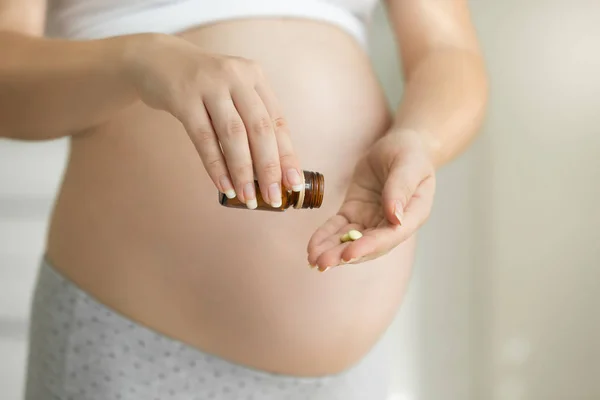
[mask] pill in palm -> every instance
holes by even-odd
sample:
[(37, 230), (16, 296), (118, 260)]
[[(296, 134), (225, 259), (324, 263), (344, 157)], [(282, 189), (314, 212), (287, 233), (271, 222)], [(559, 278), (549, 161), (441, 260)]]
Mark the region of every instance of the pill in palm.
[(361, 232), (357, 230), (351, 230), (346, 233), (342, 235), (340, 239), (342, 243), (348, 242), (349, 241), (353, 241), (357, 240), (363, 236)]
[(353, 241), (357, 240), (363, 236), (361, 232), (357, 230), (350, 230), (348, 233), (349, 238)]
[(349, 235), (349, 233), (344, 233), (340, 238), (341, 242), (344, 243), (350, 241), (351, 241), (351, 239)]

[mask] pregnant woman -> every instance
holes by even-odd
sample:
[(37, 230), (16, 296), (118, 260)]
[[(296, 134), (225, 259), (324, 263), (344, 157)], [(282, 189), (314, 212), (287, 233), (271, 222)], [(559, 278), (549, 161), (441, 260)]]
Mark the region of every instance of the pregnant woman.
[[(400, 108), (391, 113), (366, 55), (366, 30), (375, 0), (128, 0), (0, 0), (0, 136), (33, 141), (70, 137), (69, 160), (53, 210), (45, 254), (38, 277), (32, 306), (26, 400), (163, 400), (238, 399), (385, 400), (388, 392), (388, 351), (380, 340), (400, 306), (411, 270), (415, 232), (427, 218), (433, 201), (436, 170), (463, 150), (480, 126), (485, 107), (486, 76), (466, 0), (390, 0), (385, 4), (398, 42), (406, 85)], [(292, 208), (283, 213), (255, 210), (259, 201), (279, 208), (283, 192), (305, 194), (304, 169), (324, 174), (326, 189), (322, 207), (309, 210)], [(356, 241), (341, 243), (339, 236), (353, 228), (365, 235)], [(248, 209), (223, 207), (219, 202), (219, 192)]]

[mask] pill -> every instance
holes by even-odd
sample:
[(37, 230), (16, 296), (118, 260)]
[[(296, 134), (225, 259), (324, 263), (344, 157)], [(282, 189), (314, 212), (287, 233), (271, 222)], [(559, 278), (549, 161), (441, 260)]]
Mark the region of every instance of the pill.
[(363, 236), (361, 232), (357, 230), (350, 230), (347, 234), (350, 239), (350, 240), (354, 241), (357, 240)]
[(340, 238), (341, 242), (344, 243), (350, 241), (351, 241), (351, 239), (349, 235), (349, 233), (347, 233), (343, 234)]

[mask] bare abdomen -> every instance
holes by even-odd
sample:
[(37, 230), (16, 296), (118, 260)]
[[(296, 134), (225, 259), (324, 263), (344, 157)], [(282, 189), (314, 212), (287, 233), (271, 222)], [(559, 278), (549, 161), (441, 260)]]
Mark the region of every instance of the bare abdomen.
[(390, 322), (402, 298), (412, 260), (412, 242), (376, 262), (318, 273), (307, 266), (306, 246), (312, 231), (337, 211), (356, 160), (389, 126), (389, 114), (382, 94), (365, 55), (347, 35), (333, 27), (309, 21), (268, 21), (229, 22), (188, 32), (184, 36), (206, 50), (251, 58), (260, 62), (283, 106), (303, 168), (324, 173), (326, 184), (324, 204), (319, 210), (291, 210), (281, 213), (228, 209), (219, 205), (216, 189), (212, 186), (193, 147), (178, 121), (169, 115), (136, 104), (96, 131), (73, 138), (71, 157), (51, 225), (48, 255), (56, 267), (106, 304), (156, 330), (233, 361), (276, 372), (312, 375), (336, 372), (349, 366), (366, 352)]

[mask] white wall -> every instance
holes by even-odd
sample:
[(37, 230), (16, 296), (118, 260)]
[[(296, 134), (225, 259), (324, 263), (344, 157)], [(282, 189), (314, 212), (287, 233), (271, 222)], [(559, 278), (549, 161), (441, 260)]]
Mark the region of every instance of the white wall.
[[(415, 275), (406, 302), (389, 337), (397, 343), (396, 400), (596, 400), (600, 398), (600, 267), (600, 215), (596, 200), (600, 192), (600, 5), (597, 0), (554, 1), (550, 0), (471, 0), (471, 4), (492, 76), (492, 97), (488, 120), (480, 138), (462, 158), (439, 172), (437, 200), (431, 220), (422, 231)], [(47, 214), (64, 160), (65, 141), (31, 144), (0, 141), (0, 391), (2, 399), (20, 399), (28, 297), (37, 260), (41, 253)], [(373, 60), (392, 104), (398, 101), (401, 89), (393, 45), (383, 14), (379, 11), (374, 28)]]
[(64, 163), (66, 152), (66, 144), (64, 140), (42, 143), (30, 144), (0, 140), (0, 400), (16, 400), (22, 398), (23, 371), (25, 366), (25, 339), (29, 309), (29, 300), (37, 265), (42, 254), (48, 214)]
[(487, 303), (481, 322), (485, 328), (485, 353), (481, 360), (488, 374), (482, 389), (486, 398), (504, 399), (599, 399), (600, 393), (600, 249), (598, 197), (600, 190), (600, 2), (585, 0), (557, 1), (539, 0), (494, 2), (493, 12), (481, 1), (473, 2), (489, 59), (494, 88), (486, 140), (489, 155), (487, 191), (488, 213), (486, 220), (490, 233), (489, 260), (481, 285), (487, 288)]
[[(414, 323), (411, 329), (404, 328), (399, 355), (416, 361), (413, 371), (399, 375), (399, 385), (409, 381), (407, 393), (421, 400), (445, 399), (542, 400), (591, 400), (600, 398), (600, 217), (598, 200), (600, 192), (600, 3), (596, 0), (555, 1), (551, 0), (471, 0), (471, 6), (489, 66), (492, 83), (490, 112), (480, 139), (463, 157), (440, 172), (438, 194), (432, 218), (422, 232), (416, 271), (409, 302), (400, 315), (403, 323)], [(378, 68), (391, 99), (395, 103), (394, 67), (389, 61), (388, 48), (374, 48)], [(378, 24), (375, 34), (387, 37), (388, 27)]]

